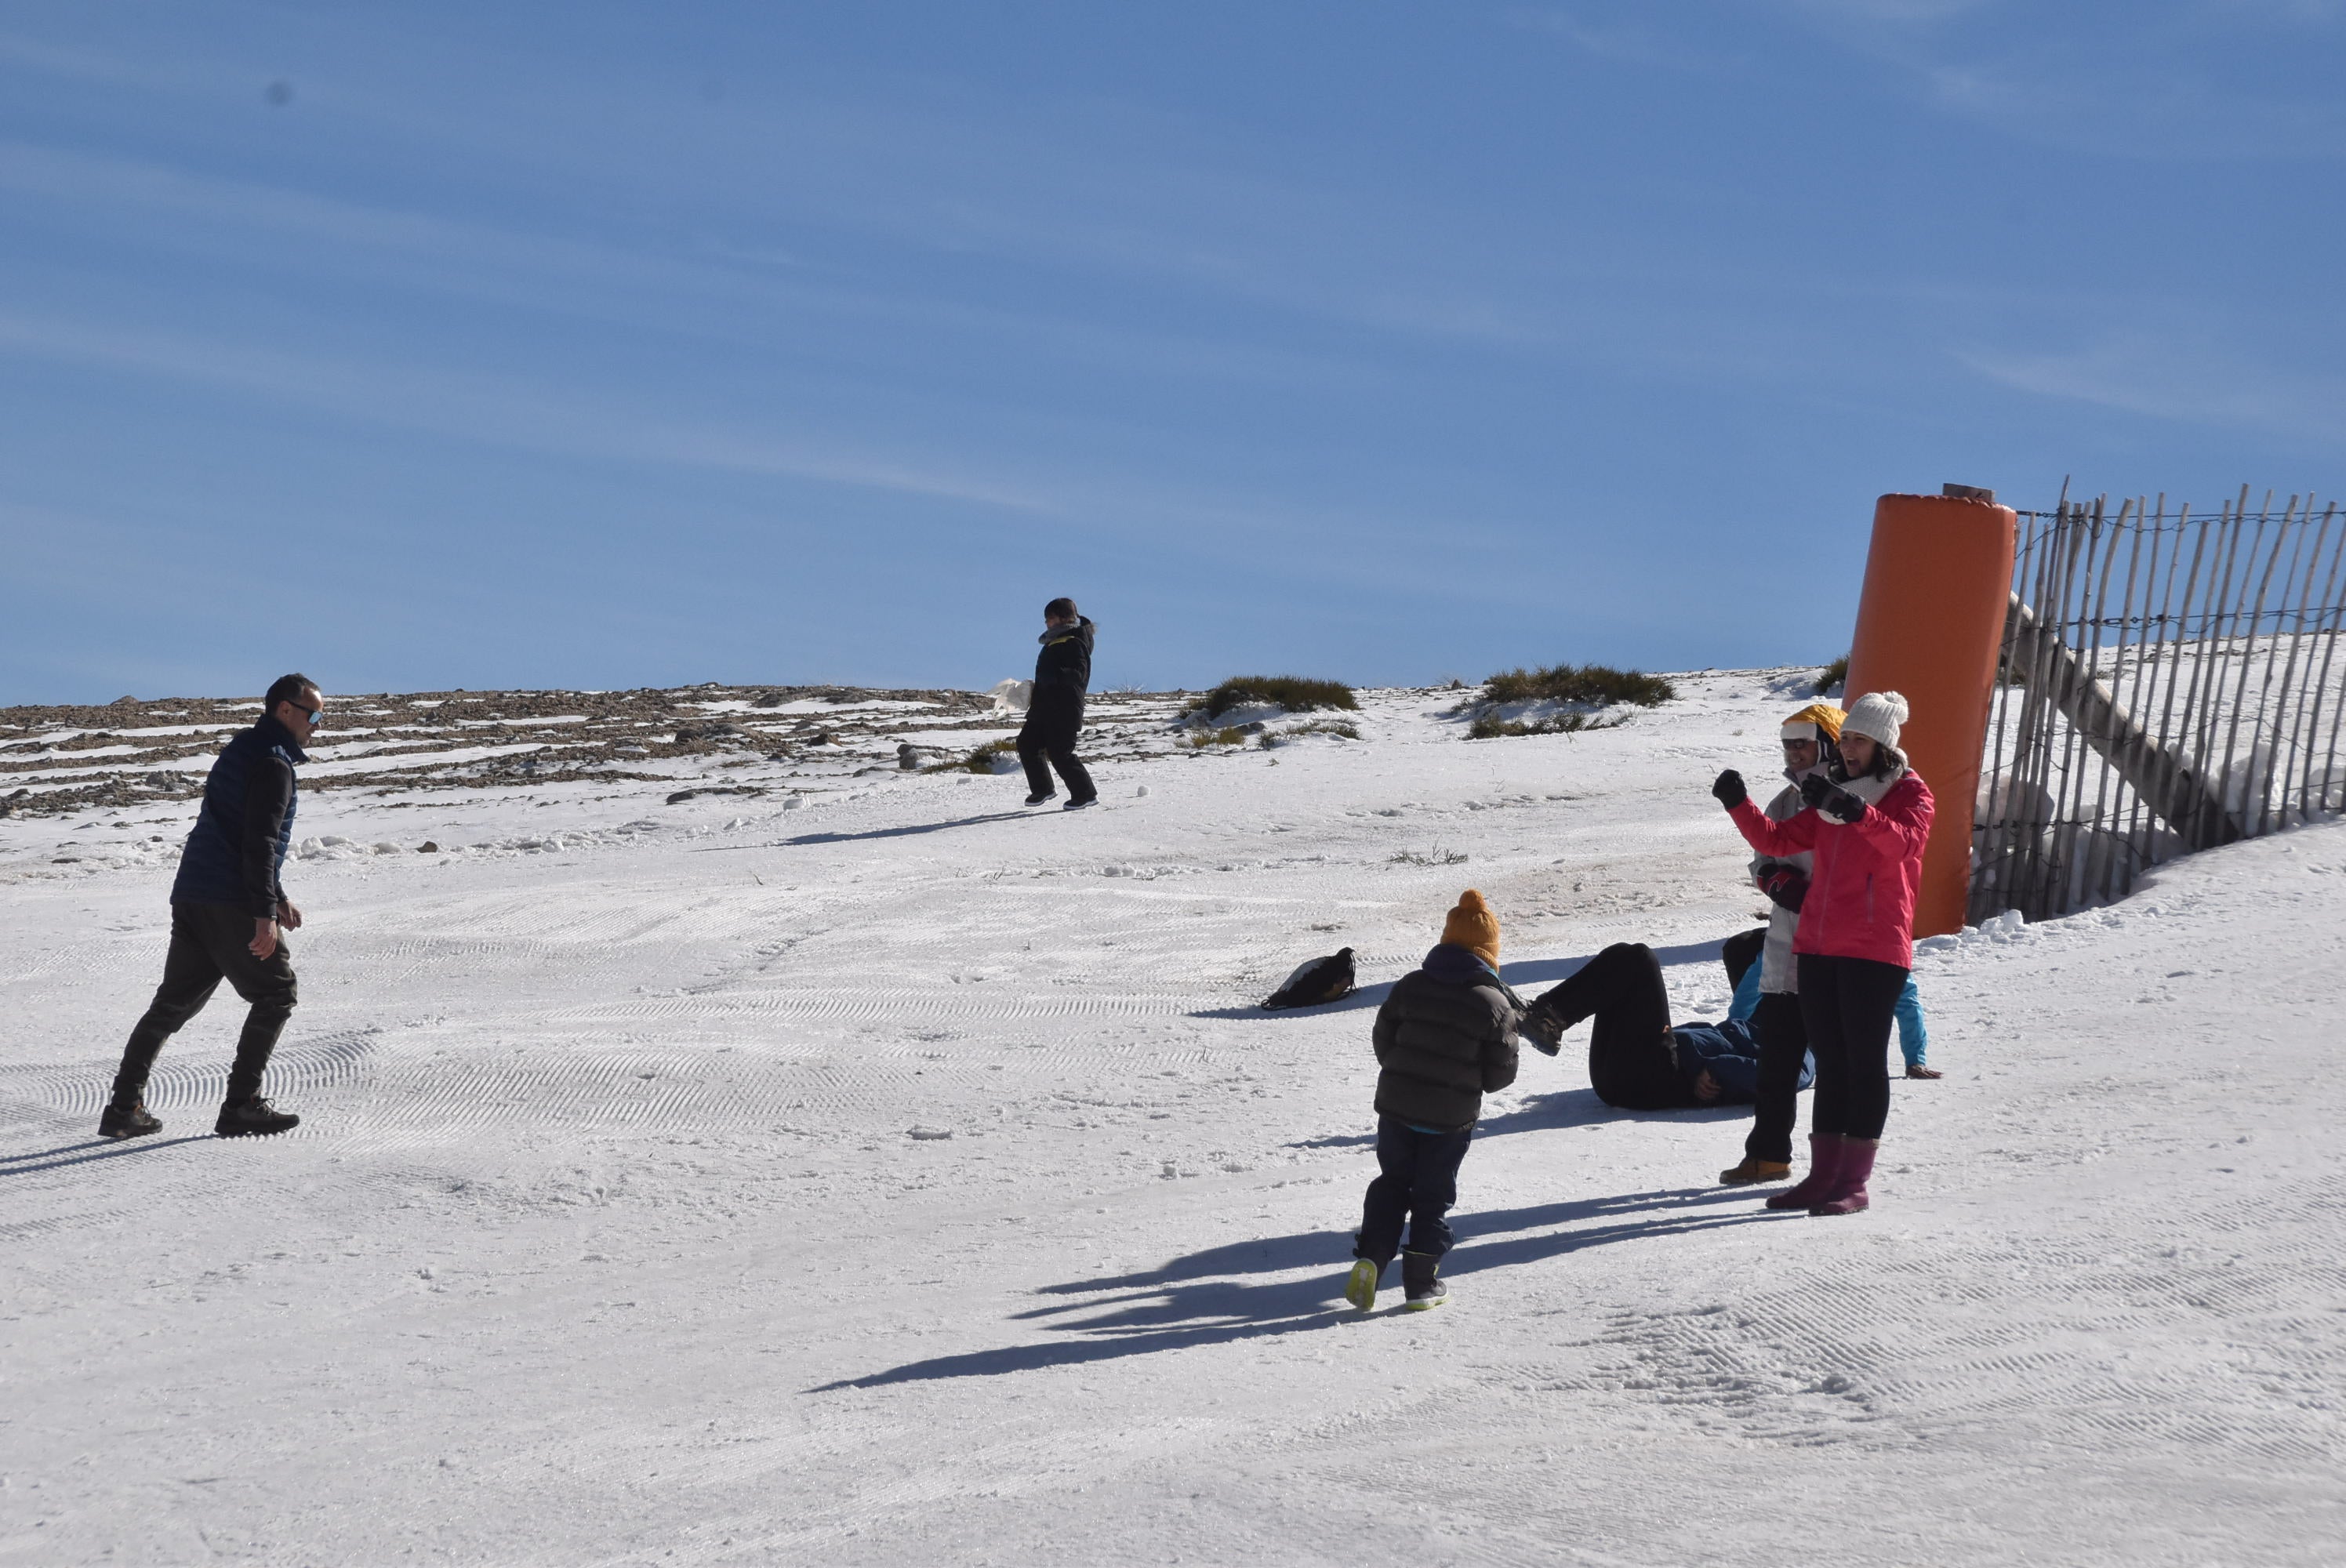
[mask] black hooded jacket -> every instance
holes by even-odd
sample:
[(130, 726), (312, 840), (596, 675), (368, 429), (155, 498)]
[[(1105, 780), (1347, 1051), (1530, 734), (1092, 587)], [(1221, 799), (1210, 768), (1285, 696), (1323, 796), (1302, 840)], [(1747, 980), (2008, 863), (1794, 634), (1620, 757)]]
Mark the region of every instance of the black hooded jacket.
[(1049, 690), (1068, 690), (1079, 697), (1087, 693), (1096, 626), (1087, 617), (1080, 617), (1073, 627), (1054, 627), (1042, 634), (1034, 685), (1037, 694)]
[(1382, 1067), (1374, 1106), (1378, 1114), (1440, 1132), (1471, 1129), (1480, 1115), (1482, 1095), (1509, 1086), (1515, 1079), (1519, 1062), (1514, 1036), (1522, 1015), (1520, 1003), (1500, 979), (1466, 949), (1445, 943), (1433, 948), (1422, 968), (1401, 978), (1378, 1011), (1373, 1031), (1374, 1050)]

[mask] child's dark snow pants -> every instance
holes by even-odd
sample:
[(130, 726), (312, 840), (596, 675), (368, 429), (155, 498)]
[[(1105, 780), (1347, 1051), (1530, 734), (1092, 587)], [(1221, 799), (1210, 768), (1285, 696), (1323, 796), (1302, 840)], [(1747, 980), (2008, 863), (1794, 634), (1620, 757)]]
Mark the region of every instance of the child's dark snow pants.
[(1393, 1117), (1380, 1116), (1376, 1147), (1381, 1174), (1369, 1185), (1354, 1255), (1384, 1266), (1400, 1248), (1405, 1217), (1409, 1227), (1408, 1251), (1441, 1256), (1453, 1246), (1453, 1235), (1445, 1217), (1456, 1200), (1456, 1176), (1473, 1136), (1472, 1127), (1454, 1133), (1424, 1133)]

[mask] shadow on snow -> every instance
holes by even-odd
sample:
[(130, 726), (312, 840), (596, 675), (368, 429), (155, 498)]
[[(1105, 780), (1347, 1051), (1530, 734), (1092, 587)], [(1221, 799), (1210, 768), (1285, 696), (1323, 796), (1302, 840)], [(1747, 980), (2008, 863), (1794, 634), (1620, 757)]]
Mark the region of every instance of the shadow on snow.
[[(1392, 991), (1392, 981), (1362, 986), (1336, 1002), (1312, 1006), (1266, 1011), (1258, 1005), (1215, 1008), (1193, 1012), (1188, 1016), (1200, 1019), (1261, 1020), (1303, 1015), (1315, 1016), (1368, 1009), (1379, 1005)], [(1595, 954), (1564, 958), (1525, 961), (1501, 965), (1502, 976), (1511, 987), (1520, 988), (1545, 983), (1561, 983), (1587, 964)], [(1719, 962), (1723, 940), (1654, 949), (1658, 962), (1666, 969), (1693, 963)]]
[[(1365, 1319), (1336, 1300), (1347, 1254), (1341, 1233), (1312, 1232), (1238, 1242), (1178, 1257), (1153, 1270), (1043, 1288), (1038, 1295), (1107, 1298), (1043, 1306), (1015, 1315), (1016, 1320), (1056, 1319), (1046, 1326), (1079, 1338), (939, 1357), (819, 1386), (814, 1392), (957, 1378), (994, 1376), (1336, 1328)], [(1444, 1259), (1445, 1278), (1547, 1260), (1592, 1247), (1650, 1239), (1780, 1218), (1765, 1209), (1718, 1215), (1708, 1206), (1754, 1197), (1749, 1192), (1684, 1188), (1576, 1200), (1458, 1217), (1459, 1247)], [(1285, 1274), (1305, 1269), (1323, 1270), (1308, 1278), (1250, 1280), (1244, 1276)], [(1562, 1231), (1552, 1227), (1593, 1220), (1600, 1222)]]
[(0, 1156), (0, 1177), (14, 1176), (154, 1151), (192, 1142), (212, 1141), (214, 1134), (197, 1134), (168, 1138), (152, 1137), (128, 1141), (92, 1139), (49, 1149)]

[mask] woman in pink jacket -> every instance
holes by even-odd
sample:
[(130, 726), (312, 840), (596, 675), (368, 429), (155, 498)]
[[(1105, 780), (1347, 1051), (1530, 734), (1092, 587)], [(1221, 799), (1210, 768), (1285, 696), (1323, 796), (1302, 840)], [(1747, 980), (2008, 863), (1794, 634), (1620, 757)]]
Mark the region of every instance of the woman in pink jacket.
[(1801, 1011), (1816, 1061), (1811, 1169), (1802, 1181), (1767, 1200), (1770, 1208), (1807, 1208), (1813, 1217), (1855, 1213), (1868, 1207), (1867, 1186), (1889, 1108), (1888, 1054), (1894, 1007), (1911, 971), (1912, 925), (1923, 852), (1934, 810), (1932, 793), (1896, 747), (1909, 705), (1898, 692), (1864, 695), (1850, 707), (1830, 769), (1801, 785), (1807, 808), (1783, 822), (1771, 821), (1749, 798), (1741, 776), (1729, 769), (1712, 786), (1749, 843), (1761, 854), (1781, 856), (1811, 850), (1815, 863), (1794, 942)]

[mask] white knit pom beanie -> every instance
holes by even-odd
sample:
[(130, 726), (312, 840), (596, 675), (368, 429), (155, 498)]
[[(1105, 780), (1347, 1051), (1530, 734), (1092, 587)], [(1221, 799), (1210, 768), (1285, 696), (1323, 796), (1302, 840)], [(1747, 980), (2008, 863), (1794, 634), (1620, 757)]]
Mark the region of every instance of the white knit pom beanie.
[(1841, 729), (1841, 735), (1856, 734), (1865, 736), (1892, 749), (1898, 749), (1901, 728), (1911, 713), (1907, 700), (1896, 690), (1865, 694), (1851, 705)]

